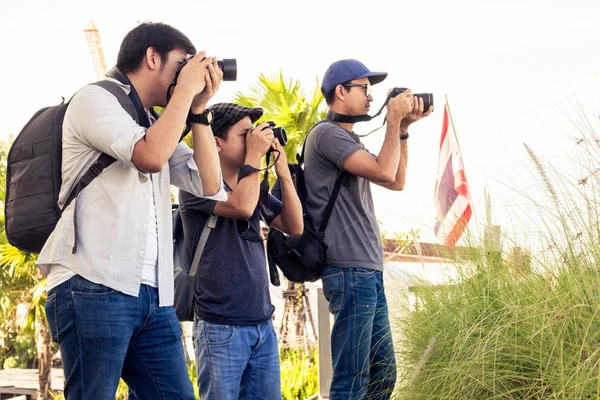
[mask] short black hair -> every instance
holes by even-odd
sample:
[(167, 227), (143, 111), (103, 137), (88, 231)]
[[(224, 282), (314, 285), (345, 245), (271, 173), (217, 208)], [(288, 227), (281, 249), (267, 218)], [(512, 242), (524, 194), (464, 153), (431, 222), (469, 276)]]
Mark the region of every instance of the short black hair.
[(228, 139), (230, 129), (231, 131), (232, 126), (230, 126), (216, 133), (214, 133), (214, 137), (217, 137), (222, 139), (225, 141), (229, 140)]
[(196, 49), (193, 45), (188, 37), (178, 30), (166, 24), (157, 22), (144, 22), (133, 29), (126, 35), (121, 44), (117, 59), (117, 67), (125, 73), (129, 73), (137, 71), (146, 54), (147, 49), (152, 46), (164, 62), (166, 60), (168, 53), (176, 49), (184, 50), (187, 54), (196, 55)]
[[(336, 89), (338, 85), (337, 84), (330, 92), (325, 95), (326, 104), (328, 105), (332, 105), (335, 99), (335, 89)], [(343, 85), (347, 92), (348, 92), (353, 88), (351, 87), (345, 87), (344, 85), (351, 83), (351, 80), (339, 84), (339, 85)]]

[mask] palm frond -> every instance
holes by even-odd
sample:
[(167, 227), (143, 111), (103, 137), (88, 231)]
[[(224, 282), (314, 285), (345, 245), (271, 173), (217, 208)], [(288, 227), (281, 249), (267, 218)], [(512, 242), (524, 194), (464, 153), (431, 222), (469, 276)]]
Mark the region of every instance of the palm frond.
[(325, 117), (326, 111), (319, 109), (324, 99), (320, 92), (318, 77), (316, 81), (316, 86), (310, 98), (306, 97), (299, 80), (291, 78), (287, 81), (280, 70), (278, 73), (271, 77), (260, 74), (255, 84), (250, 87), (248, 95), (238, 91), (234, 97), (233, 102), (248, 107), (263, 107), (264, 113), (259, 122), (272, 121), (277, 125), (284, 128), (288, 137), (288, 144), (286, 148), (286, 153), (290, 162), (295, 162), (295, 155), (301, 147), (308, 131), (319, 120)]

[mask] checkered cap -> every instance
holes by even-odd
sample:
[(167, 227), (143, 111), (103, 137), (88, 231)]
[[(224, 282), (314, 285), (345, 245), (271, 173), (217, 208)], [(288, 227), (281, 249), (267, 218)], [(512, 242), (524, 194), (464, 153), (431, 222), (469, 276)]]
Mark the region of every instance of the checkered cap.
[(263, 109), (258, 107), (254, 108), (251, 108), (231, 103), (219, 103), (209, 107), (213, 112), (212, 130), (214, 135), (219, 137), (223, 137), (229, 128), (234, 125), (246, 116), (250, 117), (252, 123), (255, 123), (263, 114)]

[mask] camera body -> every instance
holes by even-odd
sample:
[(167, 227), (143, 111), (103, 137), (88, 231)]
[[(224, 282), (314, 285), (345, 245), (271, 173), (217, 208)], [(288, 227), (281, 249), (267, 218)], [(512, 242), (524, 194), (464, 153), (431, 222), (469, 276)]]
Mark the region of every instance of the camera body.
[[(423, 111), (426, 112), (430, 107), (434, 105), (433, 93), (414, 93), (413, 96), (416, 97), (423, 99), (423, 102), (424, 106)], [(394, 87), (391, 92), (390, 95), (391, 98), (395, 97), (407, 90), (407, 88), (402, 88)]]
[(288, 141), (288, 139), (285, 131), (283, 127), (276, 127), (276, 126), (275, 122), (269, 121), (267, 122), (272, 129), (274, 134), (274, 137), (278, 139), (280, 144), (283, 146), (287, 145)]

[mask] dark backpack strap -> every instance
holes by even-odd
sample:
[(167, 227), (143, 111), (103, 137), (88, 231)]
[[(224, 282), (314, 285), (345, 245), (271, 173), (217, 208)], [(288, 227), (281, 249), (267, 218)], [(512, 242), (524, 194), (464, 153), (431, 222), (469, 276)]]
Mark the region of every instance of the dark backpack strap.
[[(63, 207), (64, 211), (74, 199), (75, 201), (74, 220), (74, 245), (72, 251), (73, 255), (77, 250), (77, 244), (78, 227), (76, 215), (76, 211), (77, 203), (76, 199), (80, 192), (86, 187), (106, 168), (116, 161), (113, 157), (103, 152), (99, 157), (90, 167), (77, 183), (69, 195)], [(98, 82), (93, 83), (93, 85), (100, 86), (116, 97), (116, 98), (123, 108), (135, 121), (139, 123), (139, 117), (131, 99), (116, 82), (107, 80), (103, 80)]]
[[(323, 217), (322, 221), (320, 225), (319, 232), (324, 232), (327, 227), (331, 215), (342, 184), (345, 178), (348, 174), (347, 172), (342, 170), (338, 175), (335, 182), (333, 190), (326, 208)], [(323, 123), (333, 123), (329, 120), (325, 119), (320, 121), (319, 121), (307, 132), (302, 149), (300, 156), (297, 155), (298, 167), (300, 169), (304, 161), (306, 144), (309, 135), (314, 129), (314, 128)]]
[(298, 163), (298, 167), (302, 166), (303, 163), (305, 158), (305, 153), (306, 143), (309, 135), (313, 130), (315, 127), (321, 124), (326, 122), (330, 122), (331, 124), (331, 121), (325, 120), (321, 120), (314, 124), (310, 130), (307, 133), (305, 137), (301, 152), (301, 154), (296, 156)]
[(346, 171), (342, 170), (338, 175), (336, 179), (332, 193), (326, 208), (324, 212), (323, 218), (319, 228), (319, 232), (324, 232), (328, 226), (329, 220), (333, 211), (334, 206), (343, 182), (345, 178), (348, 174)]

